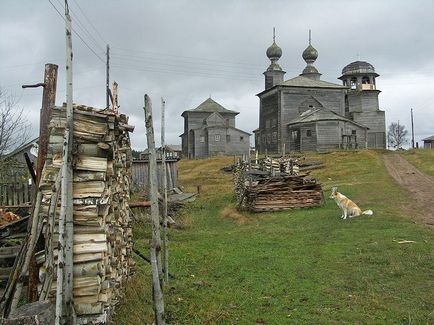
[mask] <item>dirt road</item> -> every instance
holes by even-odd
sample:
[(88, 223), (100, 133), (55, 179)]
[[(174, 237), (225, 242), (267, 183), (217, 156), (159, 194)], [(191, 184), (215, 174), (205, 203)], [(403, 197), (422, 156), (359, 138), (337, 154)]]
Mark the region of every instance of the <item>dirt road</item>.
[(390, 175), (403, 187), (408, 191), (410, 196), (414, 199), (415, 204), (405, 209), (414, 214), (416, 214), (417, 219), (426, 224), (434, 227), (434, 179), (423, 173), (418, 170), (398, 154), (388, 154), (382, 156), (386, 167)]

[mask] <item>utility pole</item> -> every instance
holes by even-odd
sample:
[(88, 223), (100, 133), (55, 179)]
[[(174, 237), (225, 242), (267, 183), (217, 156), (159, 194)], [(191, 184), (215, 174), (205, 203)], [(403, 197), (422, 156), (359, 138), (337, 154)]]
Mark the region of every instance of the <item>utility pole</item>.
[(65, 0), (66, 42), (66, 123), (63, 144), (63, 151), (61, 171), (61, 206), (59, 220), (59, 248), (57, 268), (55, 323), (55, 325), (68, 324), (74, 324), (73, 301), (73, 202), (72, 200), (73, 194), (72, 146), (73, 138), (73, 106), (72, 61), (73, 55), (72, 51), (71, 26), (71, 18), (69, 14), (69, 8), (67, 0)]
[(110, 103), (110, 94), (109, 77), (109, 68), (110, 52), (110, 48), (108, 44), (107, 43), (106, 52), (106, 109), (109, 109)]
[(411, 120), (412, 136), (412, 146), (413, 150), (415, 148), (414, 133), (414, 127), (413, 112), (413, 108), (411, 108)]

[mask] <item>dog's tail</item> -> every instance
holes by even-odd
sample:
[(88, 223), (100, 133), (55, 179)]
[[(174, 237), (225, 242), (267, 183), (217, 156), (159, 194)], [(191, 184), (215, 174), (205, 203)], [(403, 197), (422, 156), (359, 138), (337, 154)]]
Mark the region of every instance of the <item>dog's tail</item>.
[(363, 211), (362, 214), (371, 216), (372, 214), (373, 216), (373, 211), (371, 210), (365, 210), (367, 211)]

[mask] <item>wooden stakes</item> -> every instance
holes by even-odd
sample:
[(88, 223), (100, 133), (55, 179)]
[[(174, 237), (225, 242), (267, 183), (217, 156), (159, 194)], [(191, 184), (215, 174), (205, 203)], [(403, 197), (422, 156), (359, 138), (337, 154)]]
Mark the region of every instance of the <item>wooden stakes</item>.
[(168, 225), (167, 216), (168, 212), (167, 201), (167, 170), (166, 159), (165, 136), (165, 102), (163, 98), (161, 98), (161, 149), (162, 161), (163, 185), (163, 245), (164, 267), (164, 278), (167, 283), (169, 280), (169, 264), (168, 260), (169, 256), (168, 247)]
[(145, 95), (144, 102), (145, 124), (147, 132), (147, 141), (149, 154), (150, 176), (150, 184), (149, 188), (150, 192), (152, 228), (152, 236), (150, 252), (151, 254), (152, 279), (153, 285), (153, 295), (155, 318), (156, 324), (160, 325), (165, 323), (163, 288), (163, 281), (161, 259), (161, 247), (160, 226), (158, 202), (158, 189), (156, 168), (157, 169), (155, 144), (152, 114), (152, 105), (151, 100), (148, 95)]

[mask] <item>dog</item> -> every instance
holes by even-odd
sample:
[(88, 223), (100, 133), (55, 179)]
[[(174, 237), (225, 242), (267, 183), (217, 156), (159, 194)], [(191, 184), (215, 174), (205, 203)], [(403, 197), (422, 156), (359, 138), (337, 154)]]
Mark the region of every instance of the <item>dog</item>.
[(339, 207), (343, 212), (341, 218), (345, 220), (348, 216), (350, 218), (362, 215), (362, 214), (367, 215), (373, 215), (373, 211), (371, 210), (362, 211), (355, 203), (344, 195), (338, 192), (337, 191), (337, 187), (333, 187), (332, 190), (330, 198), (333, 198)]

